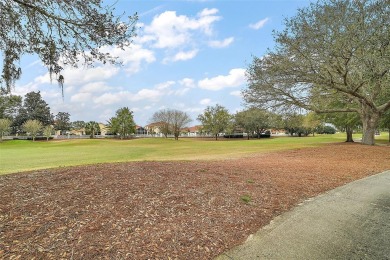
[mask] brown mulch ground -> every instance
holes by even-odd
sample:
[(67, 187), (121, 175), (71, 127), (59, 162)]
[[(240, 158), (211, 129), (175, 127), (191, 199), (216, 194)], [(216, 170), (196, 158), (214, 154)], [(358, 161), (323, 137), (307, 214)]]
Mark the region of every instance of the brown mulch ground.
[[(247, 158), (210, 162), (200, 161), (178, 162), (145, 162), (106, 164), (54, 169), (0, 176), (0, 258), (9, 259), (205, 259), (210, 259), (243, 242), (252, 233), (269, 223), (271, 219), (308, 198), (351, 181), (390, 169), (390, 146), (365, 146), (357, 144), (333, 144), (318, 148), (311, 148), (256, 155)], [(250, 198), (249, 204), (241, 199), (244, 195)]]

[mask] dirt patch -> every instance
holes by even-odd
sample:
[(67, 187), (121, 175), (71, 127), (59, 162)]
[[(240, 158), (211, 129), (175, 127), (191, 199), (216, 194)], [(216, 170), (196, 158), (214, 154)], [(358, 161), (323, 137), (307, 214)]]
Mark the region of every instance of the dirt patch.
[(239, 159), (209, 162), (200, 161), (178, 162), (145, 162), (106, 164), (54, 169), (0, 176), (0, 258), (13, 259), (97, 259), (210, 259), (241, 243), (252, 233), (269, 223), (271, 219), (308, 198), (354, 180), (390, 169), (390, 146), (364, 146), (356, 144), (337, 144), (316, 148), (312, 148), (257, 155)]

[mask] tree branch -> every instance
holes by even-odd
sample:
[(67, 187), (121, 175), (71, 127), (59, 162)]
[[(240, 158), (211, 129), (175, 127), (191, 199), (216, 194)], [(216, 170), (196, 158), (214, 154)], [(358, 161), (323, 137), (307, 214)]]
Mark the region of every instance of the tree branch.
[(57, 16), (47, 12), (41, 8), (37, 6), (30, 4), (20, 0), (11, 0), (13, 1), (28, 8), (32, 9), (38, 12), (44, 16), (48, 17), (54, 20), (63, 21), (61, 22), (67, 23), (80, 27), (91, 25), (92, 24), (85, 23), (87, 24), (83, 24), (75, 22), (74, 21), (69, 19), (65, 19), (59, 16)]

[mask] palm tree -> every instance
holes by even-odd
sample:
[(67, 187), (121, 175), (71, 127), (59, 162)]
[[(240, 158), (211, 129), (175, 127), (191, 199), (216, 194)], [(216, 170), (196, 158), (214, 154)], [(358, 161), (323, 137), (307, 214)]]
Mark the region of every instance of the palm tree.
[(99, 132), (100, 132), (100, 127), (98, 123), (94, 121), (91, 121), (87, 123), (85, 127), (86, 134), (89, 134), (90, 136), (90, 138), (94, 138), (95, 135)]

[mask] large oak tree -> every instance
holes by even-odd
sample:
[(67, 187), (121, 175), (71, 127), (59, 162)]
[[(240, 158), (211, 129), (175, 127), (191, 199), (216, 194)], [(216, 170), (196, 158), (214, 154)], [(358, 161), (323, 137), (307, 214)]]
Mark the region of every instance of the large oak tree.
[[(285, 20), (285, 31), (275, 32), (276, 47), (262, 57), (255, 57), (247, 71), (249, 86), (243, 93), (246, 102), (261, 106), (286, 107), (298, 107), (318, 112), (346, 112), (359, 114), (363, 127), (363, 136), (362, 143), (373, 145), (375, 130), (378, 126), (381, 116), (390, 109), (390, 2), (386, 0), (326, 0), (311, 4), (308, 8), (298, 10), (297, 16)], [(334, 99), (342, 98), (343, 106), (334, 108), (330, 105)]]
[(0, 80), (0, 85), (9, 91), (21, 74), (21, 69), (18, 64), (21, 57), (26, 54), (37, 54), (49, 71), (51, 76), (55, 76), (62, 87), (64, 80), (60, 73), (65, 65), (77, 67), (81, 63), (87, 65), (92, 65), (94, 61), (117, 63), (117, 57), (113, 57), (109, 53), (103, 52), (101, 47), (112, 46), (122, 48), (129, 45), (135, 33), (135, 23), (137, 19), (137, 15), (128, 18), (124, 21), (121, 16), (116, 15), (114, 7), (103, 5), (103, 0), (94, 0), (84, 1), (76, 0), (58, 1), (36, 0), (0, 0), (0, 52), (3, 57), (3, 69)]

